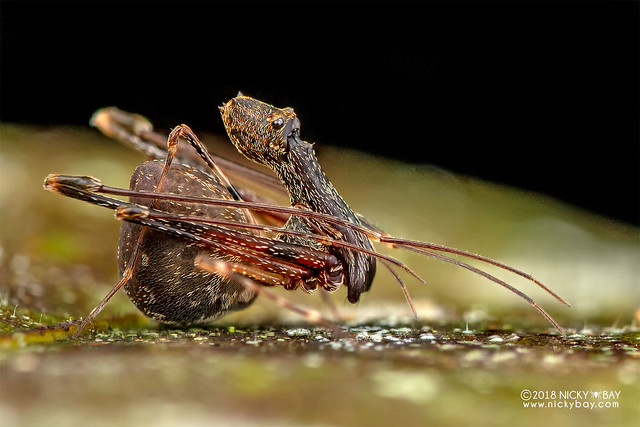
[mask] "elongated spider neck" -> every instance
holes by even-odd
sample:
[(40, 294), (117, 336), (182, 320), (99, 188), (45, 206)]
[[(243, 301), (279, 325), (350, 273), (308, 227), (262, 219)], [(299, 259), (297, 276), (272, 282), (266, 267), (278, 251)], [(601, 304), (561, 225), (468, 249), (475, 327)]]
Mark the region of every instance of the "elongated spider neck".
[[(361, 225), (360, 220), (339, 194), (324, 173), (315, 155), (312, 145), (301, 140), (295, 134), (288, 138), (288, 151), (286, 157), (278, 162), (271, 165), (274, 171), (282, 181), (289, 194), (292, 205), (303, 205), (314, 211), (331, 215)], [(358, 301), (361, 293), (367, 291), (370, 287), (376, 271), (376, 263), (375, 258), (365, 253), (342, 249), (333, 248), (331, 253), (336, 253), (343, 262), (347, 276), (348, 300), (353, 303)], [(334, 228), (340, 234), (332, 236), (361, 247), (370, 251), (374, 249), (368, 237), (359, 232), (347, 227), (339, 226), (334, 224)]]
[(296, 138), (290, 138), (289, 150), (286, 160), (273, 165), (273, 169), (280, 179), (288, 192), (292, 205), (303, 205), (315, 211), (332, 215), (359, 223), (355, 214), (336, 190), (323, 171), (316, 157), (312, 145)]

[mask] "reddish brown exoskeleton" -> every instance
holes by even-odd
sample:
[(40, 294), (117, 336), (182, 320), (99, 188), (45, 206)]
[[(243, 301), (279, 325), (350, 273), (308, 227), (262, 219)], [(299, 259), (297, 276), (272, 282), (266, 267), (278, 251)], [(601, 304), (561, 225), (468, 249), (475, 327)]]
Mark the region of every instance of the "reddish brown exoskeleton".
[[(377, 229), (350, 208), (326, 177), (315, 156), (313, 145), (300, 139), (300, 122), (292, 108), (280, 109), (241, 94), (219, 108), (231, 142), (246, 158), (271, 168), (278, 180), (211, 155), (187, 125), (176, 126), (167, 138), (155, 133), (147, 119), (112, 108), (99, 110), (91, 122), (106, 134), (135, 147), (156, 159), (141, 164), (132, 175), (130, 190), (108, 187), (94, 177), (49, 175), (44, 182), (47, 190), (113, 209), (122, 223), (119, 248), (119, 270), (123, 278), (77, 329), (76, 336), (99, 313), (110, 298), (122, 287), (136, 306), (147, 315), (166, 324), (198, 324), (217, 318), (230, 311), (247, 307), (259, 293), (320, 323), (332, 325), (315, 312), (299, 308), (267, 290), (264, 286), (281, 286), (290, 290), (333, 292), (342, 286), (346, 286), (348, 300), (355, 304), (363, 293), (370, 289), (378, 261), (392, 272), (400, 284), (415, 315), (405, 284), (395, 270), (402, 269), (424, 283), (416, 273), (398, 259), (376, 252), (371, 242), (379, 242), (414, 251), (449, 262), (483, 276), (515, 293), (535, 307), (560, 333), (565, 334), (557, 322), (528, 296), (489, 273), (446, 255), (450, 253), (488, 263), (531, 280), (566, 305), (564, 300), (529, 274), (488, 258), (440, 245), (392, 237)], [(289, 197), (292, 206), (284, 207), (266, 203), (255, 194), (235, 187), (222, 169), (239, 171), (272, 188), (281, 183)], [(187, 140), (199, 159), (186, 156), (176, 157), (179, 140)], [(104, 194), (129, 196), (129, 203)], [(166, 151), (158, 144), (163, 141), (167, 143)]]

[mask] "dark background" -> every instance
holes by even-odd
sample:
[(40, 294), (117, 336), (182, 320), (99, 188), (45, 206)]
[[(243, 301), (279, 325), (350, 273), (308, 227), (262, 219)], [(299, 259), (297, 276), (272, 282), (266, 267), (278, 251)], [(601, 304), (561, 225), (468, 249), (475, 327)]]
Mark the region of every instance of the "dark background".
[(5, 2), (0, 3), (1, 55), (1, 121), (85, 125), (95, 108), (112, 104), (147, 116), (160, 128), (188, 122), (196, 131), (224, 132), (216, 107), (240, 91), (279, 106), (293, 106), (301, 119), (303, 138), (324, 145), (347, 146), (408, 162), (432, 164), (449, 170), (544, 193), (595, 212), (638, 225), (639, 220), (638, 2), (613, 1), (525, 2), (260, 2), (71, 2)]

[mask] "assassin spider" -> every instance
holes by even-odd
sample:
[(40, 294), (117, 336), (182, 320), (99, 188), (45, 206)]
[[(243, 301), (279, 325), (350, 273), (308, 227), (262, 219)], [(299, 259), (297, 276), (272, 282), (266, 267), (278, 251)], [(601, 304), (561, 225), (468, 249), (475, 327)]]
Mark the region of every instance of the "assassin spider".
[[(552, 317), (529, 297), (497, 277), (446, 254), (453, 254), (488, 263), (531, 280), (564, 304), (569, 304), (529, 274), (488, 258), (440, 245), (392, 237), (384, 233), (350, 208), (326, 177), (315, 156), (313, 145), (300, 139), (300, 120), (291, 108), (281, 109), (240, 94), (219, 108), (231, 143), (247, 158), (270, 168), (278, 179), (246, 168), (210, 154), (188, 126), (181, 125), (173, 129), (168, 138), (153, 132), (151, 124), (143, 117), (111, 108), (101, 109), (93, 115), (92, 124), (108, 135), (135, 147), (156, 160), (141, 163), (133, 173), (129, 190), (105, 186), (97, 177), (50, 175), (45, 179), (44, 189), (116, 210), (116, 218), (123, 220), (120, 234), (118, 264), (122, 279), (82, 323), (75, 336), (94, 319), (113, 295), (122, 287), (133, 303), (146, 315), (168, 324), (198, 324), (217, 318), (230, 311), (246, 308), (258, 294), (262, 294), (316, 322), (330, 324), (317, 313), (300, 308), (267, 290), (264, 286), (281, 286), (289, 290), (332, 292), (345, 285), (349, 302), (357, 303), (362, 293), (370, 289), (378, 261), (391, 271), (400, 284), (411, 309), (415, 312), (405, 285), (395, 269), (402, 269), (424, 283), (408, 266), (392, 257), (376, 252), (371, 242), (379, 242), (422, 253), (472, 271), (510, 290), (531, 304), (564, 336), (564, 331)], [(277, 206), (232, 184), (223, 170), (240, 172), (268, 187), (284, 186), (291, 203), (290, 207)], [(176, 154), (180, 140), (188, 141), (197, 156)], [(130, 203), (105, 195), (129, 196)]]

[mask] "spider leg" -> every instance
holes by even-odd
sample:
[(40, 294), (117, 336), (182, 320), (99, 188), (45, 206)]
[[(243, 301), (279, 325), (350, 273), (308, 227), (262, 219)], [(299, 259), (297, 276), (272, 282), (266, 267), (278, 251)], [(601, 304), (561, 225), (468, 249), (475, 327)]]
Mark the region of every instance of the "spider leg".
[(82, 321), (72, 336), (73, 339), (77, 339), (88, 324), (93, 322), (93, 321), (100, 313), (104, 308), (110, 299), (131, 279), (134, 265), (138, 255), (139, 243), (130, 257), (129, 266), (123, 274), (120, 280), (109, 292), (103, 299)]
[(434, 254), (428, 250), (432, 250), (450, 253), (481, 261), (513, 273), (533, 282), (562, 303), (570, 307), (569, 303), (538, 280), (529, 274), (510, 266), (495, 260), (465, 251), (441, 245), (396, 238), (386, 233), (365, 218), (363, 215), (356, 214), (365, 227), (379, 235), (380, 241), (389, 245), (393, 248), (403, 248), (425, 254), (429, 256)]
[(141, 134), (148, 134), (152, 132), (153, 126), (147, 119), (140, 115), (136, 114), (127, 113), (114, 107), (107, 107), (99, 110), (94, 113), (90, 120), (90, 124), (100, 129), (102, 133), (111, 138), (121, 142), (145, 154), (149, 157), (158, 160), (165, 159), (167, 154), (166, 148), (166, 136), (163, 141), (164, 147), (150, 141), (146, 138), (141, 137)]

